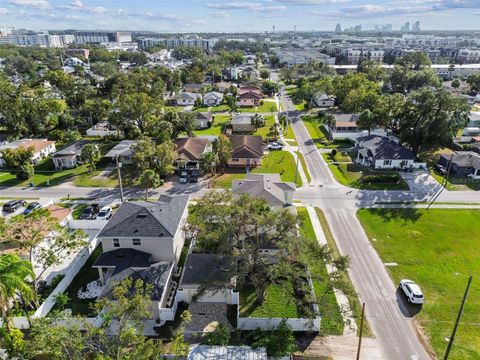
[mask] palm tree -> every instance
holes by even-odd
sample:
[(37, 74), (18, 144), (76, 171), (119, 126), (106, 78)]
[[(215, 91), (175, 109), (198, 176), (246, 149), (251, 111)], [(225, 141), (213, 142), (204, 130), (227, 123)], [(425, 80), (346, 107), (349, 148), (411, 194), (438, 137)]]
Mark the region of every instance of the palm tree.
[(161, 181), (160, 177), (154, 170), (150, 169), (146, 169), (140, 174), (139, 181), (140, 185), (145, 189), (145, 201), (149, 200), (148, 199), (148, 195), (149, 189), (158, 187), (160, 185)]
[(5, 318), (9, 303), (12, 298), (15, 302), (15, 297), (17, 294), (22, 296), (25, 301), (31, 301), (34, 297), (34, 293), (32, 287), (25, 282), (26, 278), (29, 277), (34, 278), (34, 274), (31, 263), (29, 261), (23, 260), (17, 255), (11, 254), (0, 255), (0, 307), (2, 318)]

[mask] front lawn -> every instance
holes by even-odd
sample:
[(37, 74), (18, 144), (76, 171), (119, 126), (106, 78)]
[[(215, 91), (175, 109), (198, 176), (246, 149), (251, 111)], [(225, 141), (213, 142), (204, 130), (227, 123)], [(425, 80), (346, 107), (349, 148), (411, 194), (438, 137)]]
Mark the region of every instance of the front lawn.
[(261, 105), (254, 107), (239, 107), (238, 110), (240, 112), (265, 113), (266, 112), (277, 112), (278, 110), (275, 102), (268, 101), (264, 101)]
[(242, 179), (246, 178), (246, 173), (244, 169), (227, 168), (224, 174), (218, 175), (210, 179), (210, 187), (212, 188), (227, 189), (231, 189), (233, 180)]
[(265, 117), (265, 124), (264, 126), (257, 129), (253, 135), (262, 136), (262, 138), (272, 138), (273, 134), (271, 130), (272, 127), (275, 123), (275, 119), (273, 115), (268, 115), (266, 116)]
[(473, 275), (473, 281), (449, 359), (480, 359), (480, 301), (480, 287), (478, 281), (480, 277), (480, 254), (477, 250), (480, 244), (480, 229), (479, 224), (480, 210), (424, 209), (363, 209), (358, 212), (358, 216), (383, 262), (396, 262), (398, 266), (387, 267), (396, 284), (403, 278), (411, 279), (419, 284), (426, 297), (426, 302), (415, 317), (426, 333), (432, 346), (439, 357), (443, 357), (447, 344), (446, 338), (450, 337), (468, 278), (457, 274)]
[[(293, 157), (289, 152), (285, 151), (271, 151), (263, 157), (262, 161), (262, 165), (256, 168), (255, 168), (250, 172), (255, 173), (277, 173), (281, 175), (281, 180), (287, 182), (295, 182), (296, 163)], [(299, 175), (297, 177), (296, 185), (299, 187), (302, 186), (302, 181)]]
[(214, 121), (212, 126), (209, 128), (201, 130), (196, 130), (195, 129), (194, 134), (198, 136), (203, 135), (220, 135), (223, 131), (224, 126), (228, 123), (229, 123), (231, 119), (231, 115), (215, 115)]
[(330, 153), (323, 153), (322, 156), (327, 163), (332, 173), (338, 182), (346, 186), (360, 189), (373, 190), (409, 190), (408, 185), (398, 173), (394, 172), (369, 170), (361, 167), (352, 162), (351, 157), (347, 152), (342, 152), (338, 151), (334, 158)]
[(351, 147), (352, 143), (348, 140), (335, 140), (333, 141), (329, 140), (328, 135), (322, 124), (322, 120), (318, 116), (312, 115), (307, 115), (302, 117), (303, 122), (310, 136), (318, 148), (329, 148), (333, 149), (346, 148)]
[(296, 305), (297, 299), (292, 295), (294, 290), (291, 282), (285, 280), (278, 283), (274, 283), (268, 286), (265, 292), (265, 299), (262, 305), (259, 305), (256, 301), (255, 289), (253, 286), (245, 287), (240, 290), (240, 316), (245, 317), (272, 318), (298, 318), (300, 315)]

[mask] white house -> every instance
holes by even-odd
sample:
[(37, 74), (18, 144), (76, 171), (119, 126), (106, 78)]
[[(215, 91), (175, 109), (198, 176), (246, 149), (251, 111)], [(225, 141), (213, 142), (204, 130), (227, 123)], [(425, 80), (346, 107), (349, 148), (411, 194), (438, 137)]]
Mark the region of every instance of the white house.
[(118, 157), (119, 162), (125, 164), (133, 164), (133, 158), (135, 150), (135, 146), (137, 145), (137, 141), (133, 140), (123, 140), (116, 145), (105, 154), (104, 156), (113, 160), (114, 160)]
[(55, 169), (61, 170), (64, 169), (71, 169), (82, 163), (81, 156), (81, 152), (84, 146), (90, 142), (86, 140), (80, 140), (56, 152), (52, 155), (52, 159), (54, 164)]
[(2, 151), (7, 149), (16, 150), (20, 148), (26, 149), (33, 148), (33, 154), (31, 158), (32, 163), (37, 163), (41, 160), (45, 158), (56, 151), (55, 141), (50, 141), (46, 139), (23, 139), (10, 142), (6, 142), (0, 145), (0, 166), (5, 166), (6, 164), (2, 156)]
[(72, 58), (67, 58), (64, 62), (64, 66), (67, 67), (71, 67), (73, 68), (77, 66), (80, 66), (86, 69), (88, 69), (90, 68), (89, 64), (86, 63), (76, 57), (70, 57)]
[(203, 104), (207, 106), (216, 106), (221, 104), (223, 100), (223, 94), (220, 92), (209, 92), (203, 95)]
[[(335, 120), (331, 129), (328, 124), (324, 123), (323, 126), (327, 131), (329, 133), (330, 139), (334, 140), (341, 139), (347, 139), (352, 140), (369, 135), (367, 130), (362, 130), (358, 128), (357, 122), (360, 117), (356, 114), (351, 114), (338, 113), (334, 114)], [(388, 135), (384, 129), (378, 128), (380, 129), (374, 129), (369, 133), (372, 134), (382, 136)]]
[(324, 93), (320, 94), (315, 94), (315, 96), (313, 98), (313, 102), (316, 107), (325, 108), (334, 106), (335, 99), (332, 97)]
[(412, 152), (401, 145), (393, 138), (375, 135), (368, 135), (370, 136), (361, 137), (356, 140), (356, 148), (357, 154), (355, 162), (363, 166), (371, 167), (375, 169), (413, 169), (426, 168), (426, 164), (417, 162), (417, 158)]
[(103, 137), (101, 138), (108, 136), (116, 136), (118, 133), (121, 137), (125, 134), (121, 131), (117, 131), (114, 126), (113, 126), (108, 122), (102, 122), (96, 124), (87, 130), (86, 133), (89, 136), (94, 136)]
[(194, 105), (196, 100), (201, 98), (201, 94), (197, 93), (187, 92), (182, 92), (177, 95), (176, 100), (177, 105), (184, 106), (192, 106)]
[(212, 115), (209, 113), (205, 113), (197, 112), (196, 117), (196, 128), (199, 129), (205, 129), (212, 125), (214, 119)]

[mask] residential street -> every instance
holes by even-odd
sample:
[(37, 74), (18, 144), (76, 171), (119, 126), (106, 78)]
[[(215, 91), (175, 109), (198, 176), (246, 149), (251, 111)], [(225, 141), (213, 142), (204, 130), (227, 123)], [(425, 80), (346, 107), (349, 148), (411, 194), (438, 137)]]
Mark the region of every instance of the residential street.
[[(397, 299), (395, 286), (389, 276), (385, 267), (376, 252), (371, 245), (356, 215), (356, 209), (367, 203), (371, 203), (377, 199), (388, 201), (387, 196), (391, 193), (377, 192), (353, 191), (336, 183), (302, 122), (295, 119), (292, 125), (301, 150), (305, 157), (312, 179), (311, 185), (298, 191), (297, 198), (315, 206), (319, 206), (325, 211), (326, 217), (341, 253), (350, 257), (351, 263), (349, 272), (353, 283), (362, 301), (366, 303), (366, 317), (377, 339), (384, 359), (426, 359), (430, 357), (419, 340), (411, 319), (402, 313), (403, 306), (400, 302), (404, 299)], [(283, 107), (286, 111), (295, 109), (290, 100), (282, 96)], [(391, 198), (402, 198), (402, 192), (393, 194)]]

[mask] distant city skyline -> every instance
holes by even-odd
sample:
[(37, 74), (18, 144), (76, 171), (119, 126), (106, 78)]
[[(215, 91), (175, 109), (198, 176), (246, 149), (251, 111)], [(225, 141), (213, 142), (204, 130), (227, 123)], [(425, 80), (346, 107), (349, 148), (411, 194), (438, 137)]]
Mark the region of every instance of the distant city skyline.
[(391, 24), (396, 31), (407, 22), (414, 24), (420, 20), (422, 30), (480, 30), (480, 0), (474, 0), (359, 0), (274, 0), (242, 1), (214, 0), (209, 1), (197, 0), (158, 0), (154, 2), (146, 0), (131, 1), (123, 0), (112, 1), (104, 0), (0, 0), (0, 26), (10, 26), (35, 30), (88, 29), (107, 29), (170, 32), (255, 32), (271, 31), (274, 25), (277, 32), (292, 30), (296, 24), (297, 31), (318, 30), (334, 30), (337, 23), (341, 23), (342, 29), (353, 27), (361, 24), (363, 29), (370, 26)]

